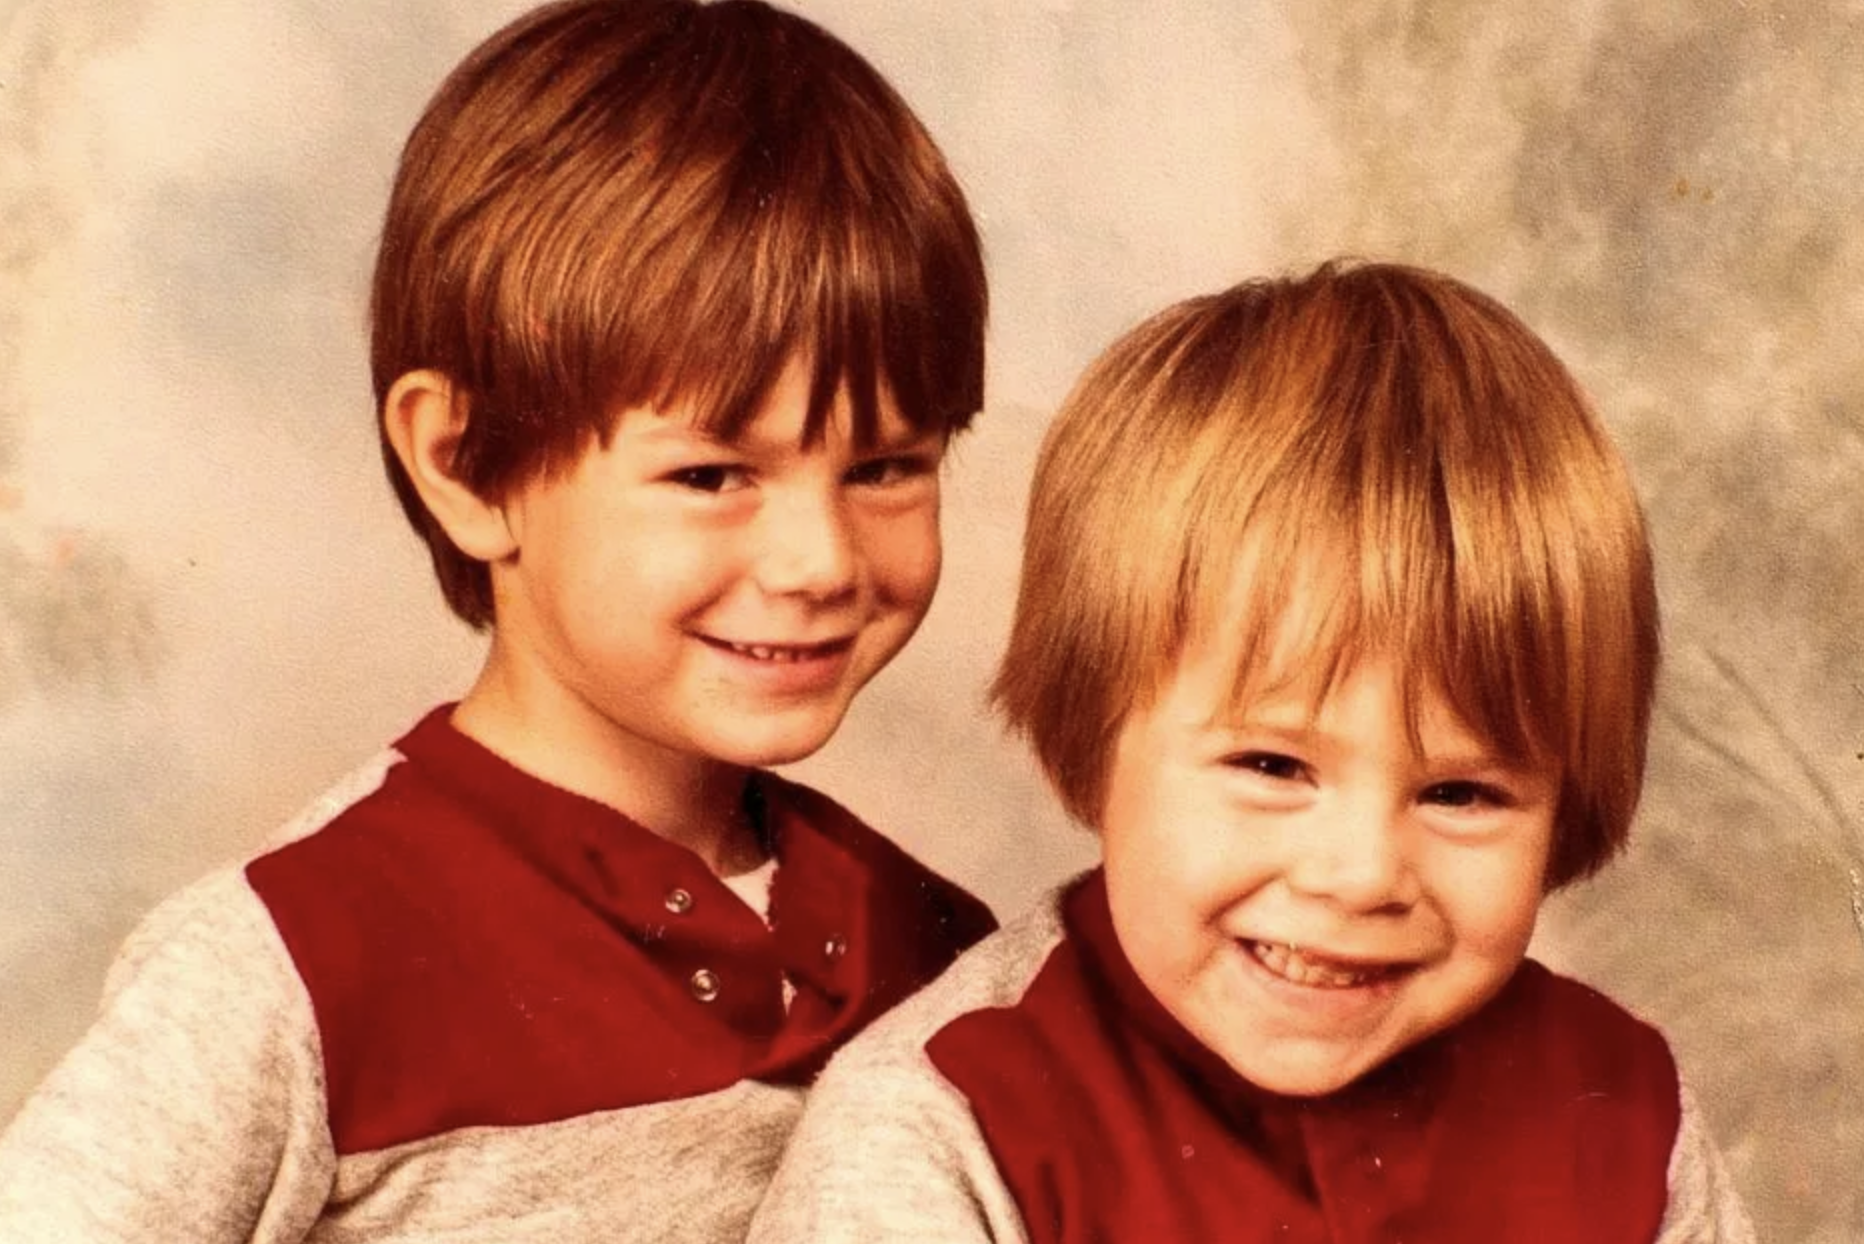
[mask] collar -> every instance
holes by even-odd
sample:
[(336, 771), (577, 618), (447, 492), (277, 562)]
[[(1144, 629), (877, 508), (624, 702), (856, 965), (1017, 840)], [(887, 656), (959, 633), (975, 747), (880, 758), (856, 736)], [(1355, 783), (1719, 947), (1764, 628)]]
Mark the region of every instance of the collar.
[[(692, 851), (661, 837), (617, 810), (526, 773), (457, 729), (446, 704), (426, 715), (396, 747), (452, 800), (465, 807), (512, 853), (639, 948), (661, 973), (703, 1003), (703, 1013), (738, 1033), (751, 1057), (751, 1076), (780, 1080), (807, 1079), (852, 1032), (926, 981), (991, 926), (987, 909), (924, 869), (832, 800), (768, 772), (754, 772), (747, 781), (747, 806), (777, 863), (767, 921), (737, 895)], [(786, 1007), (785, 979), (796, 989)]]
[(1073, 883), (1061, 898), (1062, 919), (1071, 939), (1078, 945), (1096, 990), (1106, 1001), (1108, 1022), (1125, 1025), (1163, 1054), (1237, 1135), (1241, 1136), (1288, 1179), (1312, 1192), (1312, 1148), (1341, 1129), (1367, 1126), (1419, 1128), (1427, 1121), (1437, 1092), (1452, 1073), (1454, 1042), (1438, 1037), (1418, 1044), (1336, 1092), (1316, 1097), (1295, 1097), (1272, 1092), (1243, 1077), (1181, 1025), (1146, 987), (1124, 953), (1112, 923), (1103, 870), (1096, 868)]

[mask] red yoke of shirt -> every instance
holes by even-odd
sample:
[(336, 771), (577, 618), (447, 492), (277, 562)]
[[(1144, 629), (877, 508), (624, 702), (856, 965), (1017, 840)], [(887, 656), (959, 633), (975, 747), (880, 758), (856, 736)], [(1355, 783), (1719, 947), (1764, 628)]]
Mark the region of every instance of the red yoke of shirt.
[(1681, 1114), (1676, 1070), (1663, 1037), (1597, 993), (1528, 961), (1482, 1011), (1335, 1094), (1315, 1099), (1280, 1098), (1243, 1080), (1179, 1026), (1138, 980), (1115, 938), (1098, 872), (1062, 900), (1066, 933), (1016, 1006), (966, 1014), (934, 1035), (926, 1050), (939, 1071), (967, 1098), (1034, 1244), (1147, 1241), (1211, 1244), (1650, 1244), (1667, 1204), (1667, 1169)]
[[(768, 925), (692, 854), (600, 804), (530, 777), (453, 728), (448, 707), (430, 714), (404, 738), (381, 786), (310, 835), (253, 861), (246, 875), (271, 914), (309, 994), (323, 1047), (330, 1126), (338, 1153), (368, 1152), (466, 1126), (534, 1124), (703, 1094), (746, 1079), (803, 1084), (855, 1031), (932, 978), (995, 925), (984, 905), (923, 867), (823, 795), (765, 773), (757, 777), (768, 839), (777, 858)], [(782, 991), (786, 975), (796, 991), (786, 1010)]]

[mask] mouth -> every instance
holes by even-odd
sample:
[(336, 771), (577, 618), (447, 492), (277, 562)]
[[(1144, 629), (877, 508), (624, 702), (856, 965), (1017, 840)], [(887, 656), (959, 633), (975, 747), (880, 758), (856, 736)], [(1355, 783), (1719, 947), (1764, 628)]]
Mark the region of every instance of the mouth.
[(1292, 944), (1244, 939), (1240, 943), (1253, 959), (1270, 974), (1287, 982), (1309, 988), (1339, 990), (1367, 987), (1395, 979), (1413, 970), (1414, 965), (1406, 963), (1377, 963), (1337, 958), (1302, 949)]
[(776, 665), (795, 664), (837, 656), (851, 647), (854, 640), (847, 637), (805, 644), (785, 644), (741, 643), (708, 636), (699, 637), (710, 646), (756, 662)]

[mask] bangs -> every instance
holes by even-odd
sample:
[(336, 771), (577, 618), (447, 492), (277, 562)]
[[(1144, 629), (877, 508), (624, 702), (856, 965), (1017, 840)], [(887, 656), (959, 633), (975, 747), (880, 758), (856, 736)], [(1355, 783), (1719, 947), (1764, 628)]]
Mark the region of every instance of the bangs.
[(1465, 727), (1510, 764), (1536, 765), (1565, 755), (1563, 660), (1544, 629), (1530, 589), (1498, 559), (1458, 557), (1454, 532), (1440, 521), (1450, 510), (1400, 490), (1376, 496), (1346, 493), (1317, 479), (1254, 515), (1230, 577), (1212, 576), (1203, 598), (1184, 602), (1195, 622), (1189, 640), (1229, 654), (1228, 697), (1221, 710), (1237, 722), (1263, 697), (1299, 693), (1310, 718), (1364, 661), (1384, 657), (1397, 673), (1410, 744), (1420, 750), (1422, 719), (1430, 697), (1439, 697)]
[(1186, 589), (1178, 610), (1237, 656), (1231, 709), (1264, 690), (1305, 687), (1314, 710), (1362, 658), (1385, 656), (1400, 670), (1414, 743), (1426, 693), (1438, 694), (1464, 724), (1509, 761), (1573, 757), (1586, 714), (1573, 676), (1584, 662), (1584, 636), (1604, 633), (1578, 555), (1599, 518), (1583, 504), (1612, 460), (1591, 437), (1585, 404), (1555, 361), (1482, 323), (1492, 309), (1474, 300), (1451, 305), (1390, 284), (1341, 292), (1303, 308), (1290, 324), (1263, 323), (1249, 339), (1277, 341), (1278, 351), (1255, 350), (1232, 394), (1247, 395), (1247, 409), (1207, 420), (1205, 461), (1229, 469), (1205, 471), (1179, 578)]
[[(794, 359), (808, 359), (811, 379), (804, 442), (819, 440), (838, 395), (849, 399), (855, 444), (868, 447), (877, 435), (883, 394), (915, 430), (957, 433), (966, 427), (983, 402), (983, 278), (967, 211), (960, 199), (938, 204), (933, 179), (906, 190), (869, 179), (858, 148), (872, 137), (849, 133), (815, 89), (799, 99), (749, 102), (746, 110), (767, 119), (751, 130), (743, 156), (723, 171), (675, 281), (647, 284), (662, 294), (615, 317), (613, 334), (592, 351), (612, 384), (604, 402), (614, 410), (642, 404), (688, 412), (705, 431), (730, 440), (756, 417), (776, 380)], [(926, 196), (911, 208), (888, 198), (911, 191)], [(798, 84), (764, 82), (775, 90)]]
[(632, 194), (601, 231), (610, 239), (584, 277), (585, 341), (565, 358), (584, 359), (586, 395), (600, 409), (604, 435), (619, 411), (642, 405), (688, 413), (704, 431), (729, 440), (753, 420), (790, 362), (806, 357), (812, 372), (804, 442), (819, 440), (838, 396), (847, 395), (857, 446), (875, 442), (884, 395), (916, 431), (961, 432), (982, 405), (986, 293), (979, 240), (961, 192), (930, 139), (889, 85), (844, 45), (761, 5), (719, 4), (694, 9), (655, 58), (681, 64), (681, 98), (662, 108), (648, 140), (629, 147), (626, 180), (660, 190)]

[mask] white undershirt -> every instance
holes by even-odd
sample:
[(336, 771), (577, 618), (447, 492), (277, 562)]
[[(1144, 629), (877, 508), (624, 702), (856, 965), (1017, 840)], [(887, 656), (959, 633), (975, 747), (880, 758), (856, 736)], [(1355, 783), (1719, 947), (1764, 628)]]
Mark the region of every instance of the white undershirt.
[(775, 857), (771, 856), (756, 868), (746, 872), (721, 878), (725, 885), (729, 888), (768, 923), (772, 882), (777, 865)]
[[(721, 878), (725, 885), (730, 889), (768, 924), (771, 890), (777, 863), (774, 855), (769, 857), (758, 867), (743, 873)], [(795, 994), (795, 987), (786, 973), (783, 979), (783, 1004), (787, 1010)]]

